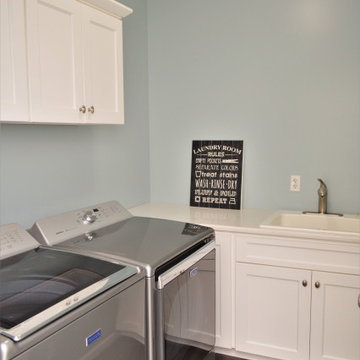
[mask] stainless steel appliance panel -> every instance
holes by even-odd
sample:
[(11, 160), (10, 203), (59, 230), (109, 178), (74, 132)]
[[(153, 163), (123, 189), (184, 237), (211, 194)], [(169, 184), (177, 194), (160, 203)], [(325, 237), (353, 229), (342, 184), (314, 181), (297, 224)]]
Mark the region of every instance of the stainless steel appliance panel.
[[(119, 261), (123, 261), (143, 268), (145, 272), (146, 313), (145, 323), (147, 360), (161, 360), (158, 355), (159, 343), (163, 341), (164, 332), (159, 335), (159, 328), (154, 324), (162, 304), (158, 299), (157, 284), (163, 284), (166, 289), (169, 280), (180, 276), (179, 281), (184, 281), (181, 271), (177, 273), (179, 266), (185, 266), (185, 271), (195, 264), (187, 262), (190, 256), (193, 260), (193, 255), (208, 245), (214, 247), (214, 230), (205, 226), (161, 219), (137, 217), (127, 217), (121, 220), (110, 211), (106, 218), (106, 222), (102, 220), (95, 208), (92, 207), (92, 215), (81, 211), (71, 211), (52, 218), (39, 220), (35, 223), (30, 232), (40, 242), (48, 244), (54, 248), (77, 252), (91, 256), (98, 256)], [(202, 349), (206, 352), (213, 347), (214, 343), (215, 332), (215, 325), (208, 329), (209, 334), (206, 339), (195, 337), (198, 349)], [(182, 303), (187, 306), (190, 312), (196, 313), (202, 293), (198, 293), (192, 285), (187, 291), (192, 292), (194, 298)], [(209, 325), (215, 318), (215, 308), (209, 304), (206, 316), (209, 320)], [(209, 298), (214, 298), (206, 304), (215, 303), (215, 283), (207, 285), (212, 293), (208, 293)], [(103, 203), (100, 211), (106, 214), (109, 203)], [(195, 320), (194, 332), (198, 326), (198, 334), (202, 331), (200, 326)], [(183, 297), (182, 291), (175, 294), (175, 298)], [(192, 269), (193, 278), (198, 269)], [(188, 337), (182, 336), (183, 341), (189, 341)], [(199, 285), (199, 289), (203, 288), (202, 280)], [(202, 254), (196, 262), (206, 255)], [(197, 278), (206, 279), (203, 275)]]
[[(157, 321), (156, 329), (158, 340), (158, 347), (157, 360), (195, 359), (198, 360), (209, 359), (209, 355), (215, 344), (215, 249), (193, 264), (186, 268), (171, 269), (168, 274), (164, 274), (169, 281), (161, 281), (161, 275), (159, 278), (156, 295)], [(177, 276), (168, 276), (170, 272), (181, 273)], [(191, 263), (191, 256), (185, 260)]]
[[(62, 249), (70, 249), (74, 251), (80, 251), (84, 253), (104, 256), (108, 258), (120, 259), (126, 261), (130, 261), (135, 264), (144, 267), (148, 276), (153, 276), (156, 269), (170, 259), (172, 259), (204, 238), (211, 236), (213, 232), (212, 228), (191, 224), (187, 224), (180, 222), (159, 219), (136, 217), (132, 217), (122, 221), (91, 231), (87, 232), (86, 225), (80, 224), (76, 225), (84, 232), (82, 234), (66, 239), (61, 242), (57, 242), (56, 236), (51, 237), (47, 236), (47, 241), (54, 244), (54, 247)], [(46, 225), (46, 218), (36, 223), (41, 223)], [(59, 224), (64, 216), (59, 215)], [(39, 233), (44, 230), (41, 228), (37, 228)], [(36, 237), (34, 230), (32, 234)], [(62, 233), (63, 238), (66, 236)]]
[(128, 266), (72, 253), (42, 248), (38, 248), (2, 260), (0, 271), (0, 333), (9, 337), (14, 341), (19, 341), (36, 331), (50, 322), (55, 320), (98, 294), (136, 274), (138, 269)]
[(1, 360), (40, 360), (44, 359), (59, 360), (145, 360), (145, 341), (144, 324), (145, 308), (144, 301), (145, 283), (143, 278), (125, 289), (123, 284), (116, 286), (100, 296), (32, 335), (20, 342), (14, 343), (9, 339), (1, 338), (2, 346), (0, 356)]

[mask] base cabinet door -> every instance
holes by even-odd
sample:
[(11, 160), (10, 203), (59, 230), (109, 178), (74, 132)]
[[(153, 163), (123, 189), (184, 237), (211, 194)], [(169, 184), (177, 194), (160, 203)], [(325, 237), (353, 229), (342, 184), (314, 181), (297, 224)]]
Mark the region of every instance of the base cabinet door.
[(236, 350), (249, 353), (287, 360), (301, 360), (308, 359), (309, 355), (310, 308), (311, 290), (311, 271), (250, 264), (236, 263), (236, 295), (235, 316)]
[(311, 317), (311, 360), (360, 360), (360, 276), (337, 274), (318, 272), (313, 272), (312, 298)]

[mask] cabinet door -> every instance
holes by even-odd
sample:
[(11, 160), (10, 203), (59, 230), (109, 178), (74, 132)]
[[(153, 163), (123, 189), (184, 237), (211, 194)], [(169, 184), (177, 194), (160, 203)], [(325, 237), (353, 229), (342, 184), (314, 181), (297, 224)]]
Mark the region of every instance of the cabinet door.
[(1, 102), (0, 107), (1, 115), (0, 120), (3, 121), (25, 122), (29, 120), (28, 113), (28, 95), (26, 65), (25, 30), (24, 13), (24, 2), (20, 0), (16, 1), (12, 0), (1, 0), (1, 37), (0, 41), (1, 49), (0, 51), (1, 55), (0, 61), (1, 67), (0, 77), (1, 83)]
[(84, 7), (83, 21), (84, 27), (84, 53), (85, 75), (85, 101), (87, 108), (87, 122), (99, 124), (119, 124), (124, 123), (123, 77), (123, 65), (122, 60), (123, 56), (122, 45), (122, 21), (109, 15), (107, 15), (89, 7)]
[(234, 346), (232, 344), (233, 310), (233, 253), (232, 249), (233, 243), (233, 235), (230, 233), (216, 232), (216, 346), (230, 349)]
[(77, 123), (85, 121), (87, 117), (79, 109), (83, 104), (83, 89), (81, 27), (81, 3), (71, 0), (26, 0), (26, 12), (28, 43), (28, 54), (30, 101), (31, 121), (43, 123)]
[(312, 297), (311, 320), (311, 360), (339, 359), (344, 360), (360, 360), (360, 276), (314, 272), (313, 277)]
[(309, 271), (250, 264), (236, 263), (236, 272), (236, 350), (250, 353), (288, 360), (303, 360), (308, 358), (309, 352), (310, 311), (311, 283), (311, 272)]

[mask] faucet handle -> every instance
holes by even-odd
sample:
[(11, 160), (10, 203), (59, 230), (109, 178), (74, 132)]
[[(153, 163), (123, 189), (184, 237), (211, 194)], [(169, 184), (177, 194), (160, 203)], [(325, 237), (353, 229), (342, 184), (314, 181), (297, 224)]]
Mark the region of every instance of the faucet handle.
[(320, 178), (316, 179), (320, 182), (320, 189), (319, 187), (318, 192), (319, 196), (324, 197), (327, 193), (327, 187), (323, 180)]
[(326, 188), (326, 185), (322, 179), (320, 178), (316, 179), (320, 182), (320, 184), (325, 186)]

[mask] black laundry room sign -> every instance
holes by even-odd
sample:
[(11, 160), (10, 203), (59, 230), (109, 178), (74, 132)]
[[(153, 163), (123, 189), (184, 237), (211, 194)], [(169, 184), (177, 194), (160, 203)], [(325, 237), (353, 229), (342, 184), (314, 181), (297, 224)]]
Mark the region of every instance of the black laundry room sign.
[(238, 140), (234, 141), (227, 140), (223, 141), (214, 140), (208, 141), (194, 140), (192, 144), (192, 161), (190, 206), (232, 209), (240, 209), (241, 205), (242, 170), (243, 158), (243, 141)]

